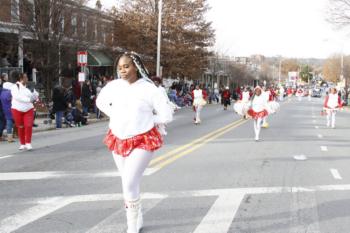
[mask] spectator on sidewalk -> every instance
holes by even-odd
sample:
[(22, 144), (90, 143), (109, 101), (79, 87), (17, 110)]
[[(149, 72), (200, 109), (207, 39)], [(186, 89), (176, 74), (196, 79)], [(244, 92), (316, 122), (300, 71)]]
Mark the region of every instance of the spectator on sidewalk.
[(32, 136), (32, 130), (34, 118), (34, 107), (33, 102), (37, 101), (39, 94), (34, 90), (32, 93), (26, 86), (28, 79), (27, 74), (22, 73), (16, 76), (16, 84), (12, 86), (11, 90), (12, 100), (11, 105), (11, 109), (15, 124), (18, 130), (18, 134), (20, 141), (20, 145), (19, 150), (27, 149), (28, 150), (32, 150), (32, 144), (31, 146)]
[(92, 105), (93, 104), (93, 100), (95, 96), (93, 92), (93, 89), (90, 80), (86, 80), (84, 84), (83, 85), (82, 90), (81, 103), (82, 101), (83, 112), (84, 116), (88, 116), (89, 109)]
[(0, 100), (2, 105), (4, 116), (6, 121), (7, 139), (8, 143), (14, 142), (13, 135), (13, 119), (11, 111), (11, 102), (12, 100), (11, 89), (14, 84), (10, 82), (8, 82), (8, 78), (7, 74), (3, 74), (1, 78), (3, 83), (2, 86), (2, 90), (0, 94)]
[[(4, 115), (4, 111), (1, 103), (0, 101), (0, 141), (4, 141), (5, 139), (3, 137), (3, 132), (5, 128), (6, 124), (6, 120)], [(2, 93), (3, 87), (2, 89), (3, 84), (3, 80), (1, 78), (0, 83), (0, 94)]]
[(53, 112), (55, 113), (56, 123), (56, 128), (62, 128), (62, 119), (67, 108), (67, 105), (64, 94), (64, 90), (62, 86), (58, 86), (54, 88), (52, 97), (53, 105)]

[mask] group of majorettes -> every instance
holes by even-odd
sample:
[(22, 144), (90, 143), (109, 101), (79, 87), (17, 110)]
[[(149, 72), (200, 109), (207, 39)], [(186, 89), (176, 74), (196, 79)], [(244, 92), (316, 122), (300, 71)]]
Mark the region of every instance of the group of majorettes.
[(255, 140), (258, 141), (260, 140), (260, 132), (262, 127), (267, 128), (268, 126), (267, 118), (269, 114), (272, 114), (278, 111), (280, 105), (275, 101), (276, 95), (273, 89), (268, 89), (256, 86), (252, 95), (247, 88), (241, 93), (240, 100), (237, 101), (234, 106), (234, 111), (245, 118), (250, 117), (254, 120), (254, 126)]

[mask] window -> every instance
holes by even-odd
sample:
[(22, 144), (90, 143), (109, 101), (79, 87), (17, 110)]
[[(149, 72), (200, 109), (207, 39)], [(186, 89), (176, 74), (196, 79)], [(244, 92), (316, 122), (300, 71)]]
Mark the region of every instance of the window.
[(71, 21), (72, 33), (73, 35), (77, 35), (77, 17), (78, 16), (74, 15), (71, 17)]

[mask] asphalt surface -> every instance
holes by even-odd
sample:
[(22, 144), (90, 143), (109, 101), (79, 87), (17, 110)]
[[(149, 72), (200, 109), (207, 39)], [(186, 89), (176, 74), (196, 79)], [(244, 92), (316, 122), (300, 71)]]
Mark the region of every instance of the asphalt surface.
[[(142, 232), (163, 233), (259, 233), (350, 233), (350, 173), (349, 166), (350, 146), (349, 111), (338, 112), (336, 129), (326, 128), (326, 118), (320, 115), (322, 100), (314, 97), (310, 102), (305, 97), (300, 103), (295, 99), (283, 101), (279, 113), (269, 116), (270, 127), (261, 131), (261, 141), (254, 142), (253, 122), (235, 115), (232, 110), (224, 111), (221, 105), (209, 105), (203, 108), (201, 125), (193, 125), (193, 113), (190, 108), (181, 109), (175, 115), (175, 120), (169, 125), (164, 147), (157, 151), (143, 178), (142, 186), (145, 226)], [(82, 127), (38, 132), (33, 135), (33, 151), (18, 152), (16, 144), (0, 143), (0, 232), (47, 233), (122, 232), (126, 230), (120, 178), (111, 156), (102, 142), (108, 126), (106, 121)]]

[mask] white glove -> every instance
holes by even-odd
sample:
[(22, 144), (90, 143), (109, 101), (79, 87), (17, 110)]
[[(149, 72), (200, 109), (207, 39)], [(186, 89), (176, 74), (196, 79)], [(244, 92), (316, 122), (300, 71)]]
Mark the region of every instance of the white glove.
[(157, 128), (160, 134), (163, 135), (167, 135), (167, 133), (165, 129), (165, 125), (164, 124), (161, 124), (157, 125)]

